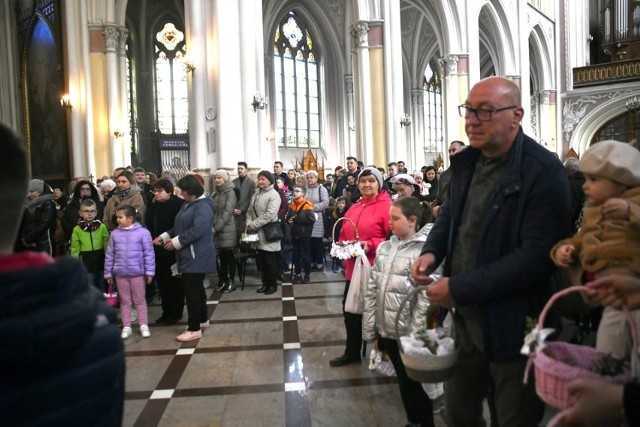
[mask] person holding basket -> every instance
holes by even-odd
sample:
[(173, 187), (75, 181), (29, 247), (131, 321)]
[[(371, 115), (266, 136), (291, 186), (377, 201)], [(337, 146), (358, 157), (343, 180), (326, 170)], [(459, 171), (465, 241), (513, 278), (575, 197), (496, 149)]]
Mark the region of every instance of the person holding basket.
[[(378, 247), (369, 282), (364, 296), (365, 304), (363, 316), (363, 339), (369, 343), (378, 338), (379, 349), (387, 352), (397, 375), (400, 392), (410, 426), (434, 426), (432, 403), (420, 382), (415, 381), (408, 376), (401, 358), (395, 326), (396, 314), (402, 301), (413, 288), (407, 279), (413, 262), (419, 255), (429, 230), (417, 232), (431, 217), (429, 208), (425, 209), (424, 205), (415, 197), (403, 197), (394, 201), (389, 212), (391, 230), (393, 234), (389, 240), (381, 243)], [(429, 304), (423, 292), (419, 292), (412, 313), (406, 313), (400, 318), (399, 333), (405, 335), (424, 327)]]
[[(369, 167), (362, 170), (358, 177), (358, 187), (362, 196), (346, 213), (344, 218), (347, 222), (342, 226), (339, 236), (339, 241), (359, 242), (370, 264), (373, 264), (374, 259), (378, 245), (387, 239), (390, 232), (389, 217), (389, 210), (391, 203), (391, 199), (388, 193), (382, 190), (383, 179), (379, 170), (374, 167)], [(360, 353), (362, 346), (362, 314), (352, 313), (345, 310), (345, 306), (355, 264), (355, 258), (349, 258), (344, 261), (346, 280), (342, 303), (344, 320), (346, 331), (346, 345), (344, 353), (340, 356), (330, 361), (330, 366), (337, 367), (360, 363), (361, 359)]]
[[(527, 318), (537, 318), (552, 292), (550, 278), (555, 268), (547, 253), (556, 242), (568, 236), (571, 230), (568, 180), (562, 164), (557, 157), (524, 133), (520, 124), (525, 112), (521, 105), (521, 93), (516, 83), (504, 77), (488, 77), (473, 86), (459, 110), (471, 146), (451, 158), (451, 178), (446, 199), (419, 258), (412, 267), (412, 276), (417, 285), (428, 285), (427, 295), (431, 301), (446, 307), (455, 307), (454, 318), (458, 356), (453, 375), (445, 384), (445, 404), (449, 427), (483, 425), (483, 400), (493, 398), (495, 421), (501, 426), (537, 427), (544, 416), (544, 404), (537, 395), (534, 382), (523, 384), (522, 379), (528, 359), (520, 354)], [(443, 278), (434, 282), (429, 276), (444, 261)]]

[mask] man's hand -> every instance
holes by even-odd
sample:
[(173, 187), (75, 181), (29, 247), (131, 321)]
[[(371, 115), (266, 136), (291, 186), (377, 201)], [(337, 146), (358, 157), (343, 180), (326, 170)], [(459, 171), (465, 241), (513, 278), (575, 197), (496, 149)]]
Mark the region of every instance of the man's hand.
[(455, 306), (455, 302), (452, 297), (449, 291), (449, 277), (444, 277), (429, 285), (428, 285), (426, 293), (428, 298), (432, 302), (437, 303), (446, 308), (451, 308)]
[(172, 240), (168, 240), (166, 244), (164, 245), (164, 249), (168, 251), (172, 251), (175, 250)]
[(586, 426), (584, 427), (618, 426), (622, 424), (623, 394), (623, 386), (598, 380), (588, 379), (578, 379), (571, 382), (568, 387), (568, 392), (577, 399), (575, 403), (569, 408), (565, 410), (565, 414), (562, 420), (562, 426)]
[(594, 301), (603, 305), (610, 306), (614, 308), (620, 309), (624, 306), (631, 310), (640, 309), (640, 278), (629, 275), (615, 274), (611, 274), (599, 278), (585, 285), (590, 289), (587, 294)]
[(162, 246), (163, 244), (163, 239), (159, 236), (153, 240), (153, 244), (157, 246)]
[(431, 253), (426, 253), (414, 261), (411, 271), (411, 277), (416, 286), (427, 285), (433, 282), (433, 278), (429, 276), (436, 269), (436, 261), (435, 256)]

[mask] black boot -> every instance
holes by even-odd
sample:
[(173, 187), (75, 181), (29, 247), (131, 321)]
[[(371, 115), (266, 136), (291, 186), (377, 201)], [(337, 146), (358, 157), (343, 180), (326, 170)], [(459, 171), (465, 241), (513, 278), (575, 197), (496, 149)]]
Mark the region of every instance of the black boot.
[(271, 287), (267, 287), (267, 288), (264, 292), (265, 295), (270, 295), (276, 292), (277, 292), (277, 287), (275, 286)]
[(258, 288), (256, 292), (259, 293), (263, 293), (267, 290), (267, 286), (265, 285), (261, 286), (263, 287)]
[(236, 290), (236, 287), (232, 280), (227, 285), (222, 292), (224, 293), (228, 293), (232, 292)]
[(226, 280), (220, 280), (216, 288), (216, 291), (219, 292), (224, 292), (225, 289), (229, 286), (229, 282)]

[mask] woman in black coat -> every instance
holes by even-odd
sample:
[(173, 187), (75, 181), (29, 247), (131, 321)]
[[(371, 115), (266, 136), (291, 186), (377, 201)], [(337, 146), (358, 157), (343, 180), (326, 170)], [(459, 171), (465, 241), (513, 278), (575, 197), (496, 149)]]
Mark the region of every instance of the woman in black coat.
[(436, 199), (438, 192), (438, 178), (436, 170), (434, 166), (428, 166), (424, 173), (424, 183), (430, 184), (429, 190), (429, 194), (425, 197), (426, 201), (431, 203)]
[(15, 248), (16, 251), (38, 251), (52, 255), (52, 244), (51, 240), (52, 234), (55, 228), (56, 214), (56, 208), (53, 199), (53, 193), (51, 187), (43, 181), (38, 179), (32, 179), (29, 184), (29, 190), (21, 224)]
[[(168, 325), (177, 323), (183, 317), (184, 301), (184, 292), (182, 282), (180, 278), (172, 275), (171, 266), (176, 263), (175, 252), (166, 250), (163, 246), (154, 245), (156, 261), (156, 273), (155, 278), (161, 297), (162, 313), (155, 323)], [(160, 236), (161, 234), (174, 228), (175, 218), (185, 201), (173, 194), (173, 184), (167, 179), (156, 180), (152, 186), (155, 196), (145, 212), (145, 223), (153, 238)]]
[(73, 193), (65, 209), (62, 219), (62, 223), (64, 231), (65, 242), (69, 241), (74, 227), (78, 224), (80, 205), (82, 201), (89, 198), (95, 201), (98, 212), (95, 218), (100, 219), (103, 217), (104, 204), (101, 200), (97, 189), (89, 180), (81, 180), (75, 185)]

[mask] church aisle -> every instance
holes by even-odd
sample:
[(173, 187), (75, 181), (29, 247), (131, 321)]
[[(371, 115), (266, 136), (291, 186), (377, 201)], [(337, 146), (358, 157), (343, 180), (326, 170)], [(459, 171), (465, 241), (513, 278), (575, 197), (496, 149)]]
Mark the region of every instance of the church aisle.
[[(367, 369), (368, 359), (357, 365), (335, 368), (329, 367), (329, 360), (340, 354), (343, 349), (345, 334), (341, 309), (343, 275), (326, 272), (313, 272), (311, 284), (297, 285), (283, 284), (275, 295), (264, 296), (255, 292), (259, 284), (255, 274), (248, 273), (246, 290), (223, 294), (207, 289), (211, 326), (200, 340), (182, 344), (174, 339), (187, 322), (171, 326), (151, 326), (151, 338), (143, 339), (134, 325), (134, 336), (125, 341), (127, 368), (124, 426), (166, 426), (187, 425), (210, 426), (355, 426), (403, 426), (406, 421), (395, 378), (386, 377)], [(159, 318), (159, 304), (151, 304), (149, 319)], [(440, 415), (436, 415), (436, 426), (446, 426)]]

